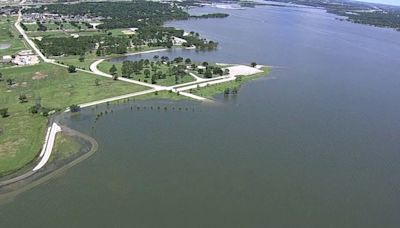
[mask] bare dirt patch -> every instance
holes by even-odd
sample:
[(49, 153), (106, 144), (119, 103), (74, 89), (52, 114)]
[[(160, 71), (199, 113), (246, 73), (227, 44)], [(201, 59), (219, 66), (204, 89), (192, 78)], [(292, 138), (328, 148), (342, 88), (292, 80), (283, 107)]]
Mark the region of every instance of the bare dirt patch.
[(45, 78), (49, 75), (44, 74), (40, 72), (35, 72), (34, 76), (31, 78), (34, 80), (40, 80)]

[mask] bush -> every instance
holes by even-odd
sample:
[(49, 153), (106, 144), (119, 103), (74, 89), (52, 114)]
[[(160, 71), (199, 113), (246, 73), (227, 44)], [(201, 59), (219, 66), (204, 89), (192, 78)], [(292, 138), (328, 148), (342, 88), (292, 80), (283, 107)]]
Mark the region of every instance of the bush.
[(0, 116), (3, 118), (5, 118), (9, 116), (8, 109), (9, 108), (1, 108), (0, 111)]
[(68, 68), (68, 72), (71, 73), (76, 73), (76, 67), (72, 65), (69, 65)]
[(69, 107), (71, 112), (79, 112), (81, 108), (79, 107), (81, 106), (77, 105), (74, 104)]

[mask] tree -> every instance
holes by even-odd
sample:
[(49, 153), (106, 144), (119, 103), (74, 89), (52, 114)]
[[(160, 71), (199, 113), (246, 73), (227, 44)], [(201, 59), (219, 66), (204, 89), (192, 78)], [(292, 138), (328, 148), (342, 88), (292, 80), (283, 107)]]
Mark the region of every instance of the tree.
[(86, 57), (82, 54), (81, 56), (80, 54), (79, 60), (80, 62), (84, 62), (85, 58)]
[(154, 84), (156, 84), (157, 80), (156, 82), (157, 78), (156, 74), (153, 74), (151, 79), (151, 83)]
[(203, 62), (202, 65), (206, 67), (207, 66), (209, 65), (208, 62)]
[(154, 61), (155, 60), (158, 60), (160, 58), (158, 57), (160, 56), (157, 55), (153, 56)]
[(225, 69), (224, 72), (225, 75), (227, 75), (231, 72), (230, 71), (229, 69)]
[(0, 116), (3, 118), (5, 118), (9, 116), (8, 112), (8, 108), (1, 108), (0, 111)]
[(37, 104), (29, 108), (29, 112), (31, 112), (33, 114), (37, 114), (41, 108), (41, 107), (42, 106)]
[(230, 93), (230, 89), (229, 88), (225, 88), (224, 93), (225, 95), (229, 95)]
[(27, 96), (25, 94), (21, 94), (19, 97), (19, 101), (20, 103), (24, 103), (28, 102)]
[(145, 69), (144, 72), (145, 78), (149, 78), (150, 74), (151, 73), (149, 69)]
[(14, 82), (12, 79), (7, 79), (6, 81), (7, 85), (11, 86), (12, 84), (13, 86)]
[(95, 85), (98, 86), (100, 85), (100, 80), (99, 79), (95, 79)]
[(71, 112), (79, 112), (80, 111), (80, 107), (81, 106), (74, 104), (69, 107)]
[(256, 62), (252, 62), (251, 65), (253, 68), (257, 66), (257, 63)]
[(0, 81), (3, 81), (3, 75), (0, 71)]
[(208, 68), (204, 74), (204, 77), (207, 78), (212, 78), (213, 75), (211, 70), (209, 69)]
[(111, 75), (115, 75), (117, 73), (117, 69), (115, 65), (116, 64), (113, 64), (109, 71)]
[(198, 73), (201, 74), (205, 73), (204, 72), (204, 69), (198, 69)]
[(233, 88), (231, 93), (233, 94), (237, 94), (238, 92), (238, 91), (237, 87), (235, 87)]
[(72, 65), (69, 65), (68, 68), (68, 72), (71, 73), (76, 73), (76, 67)]
[(186, 58), (185, 60), (185, 64), (189, 65), (190, 63), (191, 65), (191, 61), (192, 62), (190, 58)]

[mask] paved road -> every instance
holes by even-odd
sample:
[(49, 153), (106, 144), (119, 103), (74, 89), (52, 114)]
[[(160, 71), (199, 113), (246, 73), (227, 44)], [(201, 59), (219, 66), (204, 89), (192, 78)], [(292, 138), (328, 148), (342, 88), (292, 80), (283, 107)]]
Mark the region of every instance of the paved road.
[(51, 155), (55, 142), (55, 138), (57, 133), (61, 131), (61, 130), (60, 126), (56, 123), (53, 123), (51, 127), (50, 132), (48, 133), (43, 146), (44, 150), (41, 161), (34, 167), (32, 171), (36, 172), (37, 171), (43, 167), (48, 161)]
[[(150, 89), (148, 90), (142, 91), (119, 96), (114, 97), (100, 100), (97, 101), (80, 104), (79, 105), (80, 108), (83, 108), (93, 106), (104, 103), (120, 100), (143, 95), (151, 93), (158, 91), (154, 89)], [(67, 109), (66, 112), (69, 112), (69, 109)]]

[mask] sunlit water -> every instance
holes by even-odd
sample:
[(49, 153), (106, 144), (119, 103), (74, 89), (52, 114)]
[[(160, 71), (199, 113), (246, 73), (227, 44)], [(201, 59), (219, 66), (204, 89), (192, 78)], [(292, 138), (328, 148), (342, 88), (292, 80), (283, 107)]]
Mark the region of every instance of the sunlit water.
[(337, 21), (334, 16), (315, 9), (259, 7), (245, 10), (201, 9), (197, 13), (214, 11), (231, 13), (229, 18), (171, 22), (171, 25), (198, 32), (221, 43), (217, 52), (200, 53), (185, 51), (166, 52), (170, 57), (181, 55), (199, 60), (233, 63), (249, 63), (253, 61), (276, 66), (270, 76), (242, 86), (237, 97), (216, 96), (216, 104), (206, 105), (189, 101), (138, 101), (109, 107), (114, 110), (94, 123), (95, 115), (101, 110), (86, 110), (79, 116), (66, 121), (73, 127), (98, 139), (100, 149), (94, 156), (70, 170), (64, 175), (20, 195), (10, 202), (0, 205), (0, 227), (251, 227), (400, 227), (400, 193), (400, 73), (400, 32)]

